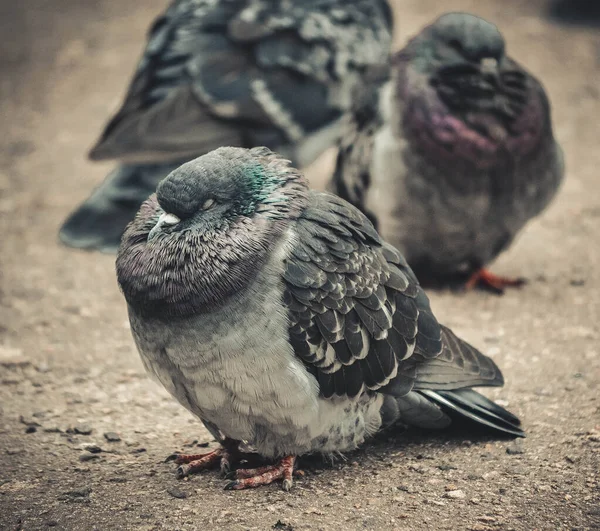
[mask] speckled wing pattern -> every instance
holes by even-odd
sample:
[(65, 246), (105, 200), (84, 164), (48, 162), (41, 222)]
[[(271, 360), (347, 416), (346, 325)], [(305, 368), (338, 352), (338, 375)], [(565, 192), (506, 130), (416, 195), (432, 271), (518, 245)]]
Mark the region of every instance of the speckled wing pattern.
[(301, 141), (306, 134), (324, 127), (341, 116), (350, 104), (349, 85), (358, 83), (360, 69), (387, 62), (391, 40), (392, 16), (385, 0), (367, 0), (348, 3), (331, 0), (300, 2), (245, 0), (180, 0), (173, 3), (163, 16), (157, 19), (150, 31), (146, 47), (121, 109), (108, 125), (90, 157), (98, 159), (121, 158), (130, 160), (169, 157), (203, 153), (223, 145), (251, 147), (264, 144), (276, 150), (279, 145)]
[(373, 69), (363, 84), (355, 92), (351, 111), (345, 114), (334, 174), (328, 185), (328, 190), (341, 197), (362, 211), (377, 228), (378, 224), (375, 213), (367, 211), (367, 193), (371, 183), (371, 167), (373, 155), (375, 136), (385, 123), (379, 109), (380, 90), (384, 83), (389, 80), (389, 71), (381, 69), (377, 70)]
[(322, 397), (328, 398), (335, 395), (353, 397), (365, 391), (377, 391), (396, 396), (404, 396), (413, 389), (450, 390), (477, 385), (502, 385), (503, 381), (499, 370), (492, 361), (439, 324), (431, 312), (429, 302), (408, 265), (398, 251), (381, 240), (371, 224), (363, 214), (340, 198), (327, 193), (311, 192), (309, 197), (310, 205), (295, 224), (295, 242), (284, 273), (285, 287), (284, 300), (290, 315), (290, 341), (295, 351), (318, 381)]

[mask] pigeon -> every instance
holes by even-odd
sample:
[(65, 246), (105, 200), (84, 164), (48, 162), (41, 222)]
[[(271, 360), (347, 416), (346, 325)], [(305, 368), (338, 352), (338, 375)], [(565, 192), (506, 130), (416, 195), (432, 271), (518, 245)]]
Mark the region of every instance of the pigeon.
[(382, 237), (401, 251), (423, 285), (463, 285), (470, 289), (476, 285), (502, 293), (505, 287), (522, 285), (524, 279), (502, 278), (485, 268), (500, 253), (507, 248), (524, 225), (546, 207), (556, 194), (564, 175), (563, 153), (553, 134), (549, 101), (541, 83), (505, 53), (505, 42), (499, 30), (491, 23), (467, 13), (450, 13), (442, 16), (425, 28), (393, 57), (390, 72), (371, 79), (356, 96), (353, 109), (348, 113), (334, 174), (328, 188), (361, 209), (375, 225)]
[[(382, 429), (398, 424), (441, 430), (459, 418), (503, 435), (524, 436), (517, 417), (471, 388), (475, 386), (503, 386), (503, 376), (494, 362), (435, 320), (427, 297), (402, 255), (380, 237), (364, 213), (332, 193), (310, 190), (303, 175), (285, 160), (264, 147), (250, 149), (223, 147), (191, 161), (170, 173), (143, 206), (124, 234), (116, 262), (117, 279), (127, 303), (132, 334), (146, 371), (203, 423), (223, 446), (206, 454), (177, 456), (179, 477), (218, 465), (232, 479), (225, 488), (237, 490), (282, 481), (285, 491), (292, 486), (297, 457), (307, 454), (331, 455), (351, 451)], [(231, 471), (232, 464), (242, 459), (244, 444), (275, 464)]]
[[(299, 2), (288, 0), (175, 0), (151, 28), (145, 50), (121, 107), (108, 124), (90, 154), (92, 160), (117, 160), (121, 165), (66, 221), (59, 234), (63, 243), (73, 247), (116, 251), (127, 222), (131, 221), (142, 203), (148, 196), (146, 183), (152, 182), (152, 191), (171, 170), (189, 160), (221, 146), (255, 147), (265, 145), (288, 157), (301, 167), (307, 166), (329, 147), (335, 146), (342, 131), (343, 114), (350, 109), (352, 94), (365, 72), (389, 68), (393, 21), (392, 12), (386, 0), (310, 0)], [(175, 164), (161, 174), (156, 164)]]

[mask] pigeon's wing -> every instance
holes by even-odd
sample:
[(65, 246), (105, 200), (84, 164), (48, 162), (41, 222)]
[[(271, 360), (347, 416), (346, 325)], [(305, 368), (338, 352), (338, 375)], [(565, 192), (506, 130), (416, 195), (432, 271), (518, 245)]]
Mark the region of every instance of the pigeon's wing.
[(338, 197), (327, 193), (310, 192), (310, 205), (295, 224), (294, 245), (284, 271), (285, 289), (284, 300), (289, 312), (290, 326), (290, 341), (297, 356), (302, 359), (311, 373), (317, 378), (322, 396), (355, 396), (367, 390), (383, 392), (402, 397), (414, 389), (441, 389), (448, 390), (479, 385), (501, 385), (503, 381), (499, 370), (492, 361), (439, 324), (431, 312), (429, 302), (408, 265), (398, 251), (381, 240), (372, 225), (362, 213)]
[(146, 48), (122, 107), (106, 128), (98, 144), (91, 152), (92, 158), (150, 159), (203, 153), (223, 145), (251, 147), (264, 144), (272, 148), (302, 143), (309, 134), (335, 123), (350, 103), (350, 88), (359, 82), (362, 70), (386, 63), (391, 42), (391, 14), (384, 0), (345, 3), (329, 0), (314, 2), (266, 2), (247, 0), (216, 2), (212, 0), (179, 0), (151, 28)]
[(341, 117), (351, 106), (356, 87), (360, 86), (365, 75), (373, 71), (388, 70), (392, 35), (392, 13), (386, 0), (358, 0), (351, 2), (336, 0), (321, 0), (306, 2), (274, 2), (259, 9), (252, 4), (230, 24), (232, 38), (239, 44), (254, 43), (255, 59), (261, 75), (258, 82), (254, 81), (253, 86), (257, 100), (276, 125), (282, 130), (290, 143), (301, 146), (313, 132), (329, 127), (335, 129), (335, 134), (326, 138), (329, 145), (336, 141), (341, 131)]
[(90, 153), (90, 157), (96, 160), (117, 158), (129, 162), (175, 159), (187, 156), (192, 157), (224, 145), (243, 146), (242, 132), (225, 121), (214, 120), (208, 108), (199, 96), (201, 89), (194, 84), (194, 70), (199, 67), (198, 61), (204, 59), (212, 61), (215, 69), (221, 67), (220, 77), (228, 75), (235, 77), (235, 68), (243, 68), (244, 58), (231, 54), (226, 36), (226, 21), (235, 15), (238, 9), (236, 2), (216, 2), (209, 0), (181, 0), (173, 2), (168, 10), (154, 22), (149, 32), (146, 46), (122, 105), (116, 115), (110, 120), (97, 144)]
[(341, 197), (365, 213), (377, 228), (376, 214), (367, 210), (367, 193), (371, 183), (371, 168), (375, 137), (384, 123), (379, 103), (382, 86), (389, 80), (389, 71), (381, 70), (371, 70), (370, 74), (365, 77), (365, 83), (356, 88), (351, 109), (344, 117), (335, 170), (331, 180), (328, 186), (328, 190)]

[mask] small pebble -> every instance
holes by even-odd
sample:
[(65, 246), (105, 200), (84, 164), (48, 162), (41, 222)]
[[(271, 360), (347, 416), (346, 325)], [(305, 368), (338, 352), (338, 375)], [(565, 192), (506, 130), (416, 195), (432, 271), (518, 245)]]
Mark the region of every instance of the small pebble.
[(104, 438), (109, 442), (120, 442), (121, 440), (120, 436), (115, 432), (108, 432), (104, 433)]
[(466, 495), (462, 490), (453, 490), (445, 493), (444, 496), (445, 498), (456, 499), (463, 499), (467, 496)]
[(449, 464), (440, 464), (442, 465), (438, 465), (438, 469), (439, 469), (442, 471), (457, 470), (457, 467), (454, 466)]
[(175, 498), (182, 499), (188, 498), (188, 494), (176, 487), (171, 487), (167, 489), (168, 493)]
[(282, 520), (277, 520), (277, 521), (272, 527), (272, 529), (279, 530), (289, 531), (293, 531), (293, 526), (284, 522), (280, 521)]
[(103, 449), (99, 446), (94, 444), (84, 444), (83, 446), (82, 444), (82, 448), (88, 452), (94, 454), (101, 453)]
[(34, 418), (28, 417), (21, 415), (19, 419), (21, 423), (27, 426), (32, 426), (37, 427), (41, 426)]
[(89, 425), (85, 424), (79, 424), (73, 427), (73, 429), (74, 433), (82, 435), (89, 435), (91, 434), (93, 430), (92, 429)]
[(400, 485), (396, 488), (398, 488), (398, 490), (409, 493), (409, 494), (413, 494), (417, 492), (417, 490), (414, 486), (410, 485)]
[(35, 367), (38, 372), (43, 373), (47, 373), (51, 370), (49, 366), (46, 362), (41, 362)]
[(138, 448), (131, 450), (130, 454), (139, 454), (147, 451), (146, 450), (145, 448)]
[(445, 502), (438, 500), (429, 499), (425, 499), (424, 502), (430, 504), (438, 506), (445, 506), (446, 504)]
[(82, 462), (92, 461), (91, 460), (97, 459), (100, 457), (96, 454), (95, 454), (88, 452), (84, 452), (79, 456), (79, 460)]
[(31, 363), (29, 359), (23, 355), (21, 349), (0, 346), (0, 366), (7, 368), (23, 368), (29, 366)]
[(510, 455), (517, 455), (524, 454), (525, 452), (522, 443), (520, 439), (518, 439), (509, 444), (506, 449), (506, 453)]
[(76, 489), (63, 493), (63, 496), (65, 496), (73, 498), (81, 498), (88, 497), (89, 495), (92, 491), (91, 487), (84, 487), (82, 488)]
[(30, 433), (35, 433), (37, 430), (36, 426), (30, 425), (31, 426), (27, 426), (25, 430), (25, 433), (29, 434)]

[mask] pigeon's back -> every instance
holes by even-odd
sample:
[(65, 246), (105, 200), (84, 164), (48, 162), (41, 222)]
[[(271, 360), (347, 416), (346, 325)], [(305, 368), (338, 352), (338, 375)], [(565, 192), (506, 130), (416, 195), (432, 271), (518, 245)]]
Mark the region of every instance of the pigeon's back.
[(174, 3), (151, 27), (144, 52), (121, 108), (108, 124), (90, 156), (96, 160), (117, 159), (127, 162), (164, 161), (199, 155), (223, 145), (250, 147), (257, 145), (267, 145), (302, 165), (308, 164), (337, 140), (340, 132), (340, 117), (350, 106), (353, 91), (367, 70), (387, 64), (391, 44), (392, 14), (386, 0), (346, 2), (339, 0), (316, 0), (304, 2), (243, 0), (181, 0)]

